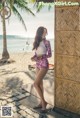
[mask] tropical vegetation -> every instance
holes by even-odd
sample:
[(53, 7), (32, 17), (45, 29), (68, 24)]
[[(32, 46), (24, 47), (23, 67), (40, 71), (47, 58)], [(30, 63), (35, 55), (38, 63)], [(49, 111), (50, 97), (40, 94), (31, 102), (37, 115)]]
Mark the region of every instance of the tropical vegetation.
[(22, 23), (25, 29), (26, 30), (27, 30), (24, 20), (21, 13), (18, 11), (22, 10), (26, 12), (27, 14), (27, 12), (33, 15), (34, 17), (34, 14), (28, 6), (28, 4), (27, 0), (1, 0), (0, 3), (0, 11), (2, 11), (2, 17), (0, 18), (2, 18), (3, 32), (3, 46), (2, 59), (6, 59), (10, 58), (10, 56), (7, 48), (7, 44), (6, 29), (6, 17), (4, 16), (8, 15), (6, 7), (7, 9), (7, 7), (10, 8), (10, 11), (8, 11), (12, 13), (13, 12), (18, 18)]

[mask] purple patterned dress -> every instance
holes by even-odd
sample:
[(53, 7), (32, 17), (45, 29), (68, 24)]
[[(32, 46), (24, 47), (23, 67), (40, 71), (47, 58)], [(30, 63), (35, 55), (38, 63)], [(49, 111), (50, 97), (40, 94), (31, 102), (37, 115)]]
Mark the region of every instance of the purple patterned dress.
[(49, 68), (49, 63), (47, 58), (51, 57), (52, 55), (51, 48), (50, 41), (49, 41), (45, 39), (43, 40), (45, 41), (43, 41), (45, 45), (46, 49), (46, 54), (42, 55), (41, 58), (38, 58), (37, 53), (36, 55), (36, 51), (34, 56), (33, 56), (36, 62), (36, 67), (40, 69), (41, 68)]

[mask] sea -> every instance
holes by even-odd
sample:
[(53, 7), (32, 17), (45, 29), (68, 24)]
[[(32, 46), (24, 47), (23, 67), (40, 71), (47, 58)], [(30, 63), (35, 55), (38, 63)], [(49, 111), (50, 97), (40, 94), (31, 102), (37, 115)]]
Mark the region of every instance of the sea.
[[(14, 35), (7, 35), (7, 48), (9, 53), (13, 53), (22, 52), (32, 52), (33, 42), (34, 42), (34, 38), (27, 37)], [(0, 55), (2, 53), (3, 49), (3, 37), (4, 36), (0, 35)], [(50, 38), (52, 39), (49, 39), (51, 46), (52, 51), (54, 51), (54, 39)]]

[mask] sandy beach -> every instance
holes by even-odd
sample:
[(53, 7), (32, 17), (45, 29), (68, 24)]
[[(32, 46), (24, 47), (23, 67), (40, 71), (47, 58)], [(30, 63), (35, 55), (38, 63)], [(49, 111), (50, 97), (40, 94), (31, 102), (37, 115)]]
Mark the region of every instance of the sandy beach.
[[(0, 69), (7, 69), (5, 70), (9, 69), (12, 70), (10, 69), (15, 69), (17, 71), (25, 71), (29, 68), (27, 68), (30, 63), (32, 65), (36, 63), (34, 62), (33, 61), (32, 63), (31, 58), (34, 54), (34, 52), (22, 52), (20, 53), (11, 53), (10, 55), (10, 59), (16, 61), (14, 63), (6, 64), (5, 64), (1, 66), (0, 65)], [(52, 54), (52, 57), (48, 59), (49, 61), (49, 63), (54, 64), (54, 54)], [(1, 53), (0, 55), (0, 60), (1, 58)]]
[[(11, 53), (10, 55), (10, 59), (15, 61), (12, 63), (7, 64), (7, 63), (0, 66), (0, 96), (2, 97), (9, 94), (9, 93), (12, 94), (13, 92), (20, 91), (23, 86), (26, 90), (30, 91), (32, 83), (34, 82), (35, 76), (35, 69), (31, 70), (28, 69), (28, 65), (31, 64), (29, 65), (34, 65), (35, 63), (36, 62), (32, 62), (30, 59), (34, 54), (33, 52), (29, 53), (28, 52), (25, 52), (21, 53)], [(45, 83), (44, 82), (45, 93), (46, 95), (45, 96), (48, 102), (49, 100), (53, 105), (52, 100), (53, 102), (53, 89), (54, 85), (53, 81), (54, 77), (53, 78), (54, 72), (54, 70), (49, 70), (44, 79)], [(54, 64), (54, 56), (53, 53), (51, 58), (49, 58), (49, 62), (50, 64)], [(46, 97), (50, 94), (50, 98)], [(1, 54), (0, 57), (1, 59)]]

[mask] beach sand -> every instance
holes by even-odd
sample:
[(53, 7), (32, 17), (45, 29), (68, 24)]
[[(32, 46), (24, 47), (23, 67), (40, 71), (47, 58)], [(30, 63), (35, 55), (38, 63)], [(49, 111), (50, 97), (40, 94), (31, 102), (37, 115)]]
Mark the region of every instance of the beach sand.
[[(10, 59), (15, 61), (12, 63), (7, 64), (9, 63), (7, 63), (0, 66), (0, 96), (2, 97), (8, 95), (9, 93), (12, 94), (16, 92), (17, 91), (19, 91), (20, 93), (21, 89), (21, 88), (25, 88), (26, 90), (31, 91), (31, 86), (33, 83), (35, 79), (35, 69), (30, 70), (28, 69), (28, 65), (34, 65), (35, 63), (36, 62), (32, 62), (30, 58), (35, 54), (32, 52), (28, 53), (30, 52), (24, 52), (22, 53), (11, 53), (10, 55)], [(54, 70), (48, 70), (48, 71), (44, 79), (44, 92), (46, 100), (49, 103), (53, 105), (54, 97)], [(52, 54), (52, 57), (48, 59), (50, 64), (54, 64), (54, 54)], [(32, 92), (33, 93), (36, 95), (37, 95), (35, 90), (34, 89), (33, 87)], [(0, 57), (1, 59), (1, 54)]]

